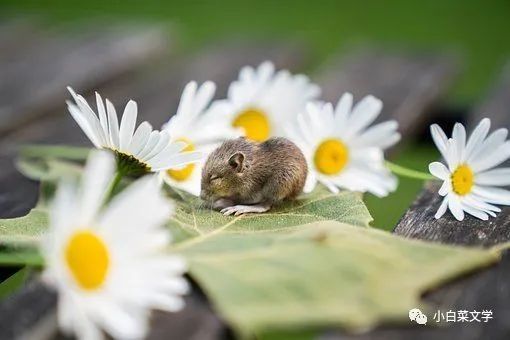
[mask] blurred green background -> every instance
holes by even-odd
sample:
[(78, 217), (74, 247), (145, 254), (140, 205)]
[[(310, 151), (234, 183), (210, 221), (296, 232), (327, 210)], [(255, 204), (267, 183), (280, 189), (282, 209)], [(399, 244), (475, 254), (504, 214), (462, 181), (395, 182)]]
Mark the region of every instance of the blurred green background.
[[(2, 0), (0, 4), (0, 13), (5, 17), (32, 14), (46, 18), (50, 25), (77, 23), (93, 19), (126, 20), (137, 22), (157, 22), (166, 25), (179, 38), (180, 50), (185, 52), (195, 49), (205, 43), (230, 37), (262, 38), (266, 37), (298, 40), (302, 40), (310, 46), (312, 61), (310, 70), (324, 62), (328, 57), (349, 45), (359, 43), (372, 43), (411, 48), (454, 51), (462, 56), (464, 63), (464, 71), (447, 99), (447, 105), (456, 108), (467, 108), (477, 102), (494, 80), (505, 61), (510, 58), (510, 1), (471, 1), (467, 0), (433, 1), (324, 1), (234, 1), (139, 1), (135, 0), (113, 1), (90, 0), (86, 1), (35, 1)], [(367, 196), (367, 203), (375, 219), (374, 225), (387, 229), (392, 228), (423, 185), (418, 181), (402, 179), (397, 192), (382, 200)], [(402, 165), (425, 171), (428, 163), (440, 156), (429, 143), (406, 142), (394, 161)]]

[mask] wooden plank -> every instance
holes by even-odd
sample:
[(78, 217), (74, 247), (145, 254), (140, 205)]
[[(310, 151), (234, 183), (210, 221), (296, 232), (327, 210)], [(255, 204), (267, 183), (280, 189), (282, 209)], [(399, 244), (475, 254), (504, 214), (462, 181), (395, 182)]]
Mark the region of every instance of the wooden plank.
[(375, 48), (357, 48), (351, 52), (326, 64), (327, 66), (322, 72), (319, 82), (323, 87), (323, 98), (336, 104), (341, 94), (345, 92), (350, 92), (354, 94), (356, 101), (366, 95), (371, 94), (381, 99), (384, 105), (381, 115), (378, 120), (396, 119), (399, 123), (399, 130), (406, 140), (412, 138), (416, 131), (427, 119), (428, 110), (440, 101), (452, 83), (459, 70), (457, 60), (453, 55), (434, 53), (389, 51)]
[(510, 240), (510, 207), (502, 207), (503, 211), (496, 216), (488, 221), (483, 221), (466, 214), (464, 221), (460, 222), (453, 218), (448, 211), (441, 219), (436, 220), (434, 216), (443, 198), (437, 193), (440, 185), (438, 182), (429, 182), (412, 205), (399, 222), (394, 230), (395, 233), (407, 237), (442, 243), (467, 245), (474, 246), (489, 246)]
[(0, 136), (13, 129), (60, 106), (65, 97), (65, 86), (71, 84), (80, 92), (130, 70), (135, 66), (166, 50), (168, 43), (165, 31), (156, 28), (115, 27), (99, 31), (45, 37), (19, 52), (19, 57), (9, 59), (0, 65), (1, 74), (0, 85)]
[(0, 303), (0, 334), (0, 339), (20, 339), (22, 334), (25, 334), (31, 327), (44, 319), (48, 310), (55, 307), (56, 301), (56, 295), (38, 282), (34, 280), (26, 285), (21, 292), (16, 293), (10, 296)]
[[(187, 56), (168, 64), (164, 64), (148, 69), (127, 81), (123, 81), (98, 89), (104, 95), (113, 100), (115, 104), (122, 105), (130, 98), (137, 100), (139, 105), (139, 119), (147, 119), (157, 126), (163, 123), (176, 110), (181, 90), (188, 81), (195, 80), (202, 81), (208, 79), (215, 81), (219, 87), (219, 93), (225, 93), (227, 84), (236, 77), (240, 67), (246, 64), (257, 64), (265, 60), (273, 60), (277, 66), (295, 70), (304, 63), (305, 58), (299, 46), (276, 43), (253, 44), (238, 41), (233, 43), (221, 43), (200, 52), (193, 56)], [(160, 339), (172, 334), (177, 338), (216, 339), (223, 338), (229, 331), (212, 311), (204, 296), (195, 288), (186, 299), (187, 303), (185, 310), (175, 314), (157, 313), (153, 320), (153, 327), (148, 339)], [(13, 170), (12, 157), (16, 146), (24, 142), (54, 142), (90, 145), (62, 104), (57, 114), (19, 129), (11, 134), (1, 147), (5, 164)], [(6, 209), (11, 215), (24, 213), (33, 206), (34, 200), (27, 202), (28, 197), (37, 197), (37, 187), (33, 187), (33, 182), (21, 177), (12, 180), (15, 176), (11, 173), (7, 176), (0, 176), (0, 215), (4, 214)], [(29, 331), (40, 328), (41, 323), (45, 324), (54, 319), (54, 304), (39, 312), (38, 317), (31, 318), (32, 322), (20, 326), (18, 321), (12, 319), (11, 329)], [(24, 315), (24, 308), (7, 310), (14, 315)], [(16, 197), (13, 192), (21, 188), (25, 193)], [(40, 283), (32, 283), (39, 286), (43, 297), (47, 295)], [(23, 289), (17, 298), (24, 299), (25, 293)], [(39, 296), (28, 299), (37, 304)], [(0, 320), (3, 313), (0, 309)]]

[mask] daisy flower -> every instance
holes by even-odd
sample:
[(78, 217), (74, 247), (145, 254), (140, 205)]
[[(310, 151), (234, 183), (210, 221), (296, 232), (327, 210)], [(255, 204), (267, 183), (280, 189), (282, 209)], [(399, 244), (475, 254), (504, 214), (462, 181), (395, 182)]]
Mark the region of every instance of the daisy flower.
[(504, 205), (510, 205), (510, 191), (497, 187), (510, 185), (510, 168), (492, 169), (510, 158), (510, 141), (506, 140), (508, 133), (507, 129), (501, 128), (489, 134), (490, 120), (485, 118), (476, 127), (469, 138), (466, 137), (466, 131), (463, 125), (459, 123), (455, 124), (451, 138), (447, 138), (443, 130), (436, 123), (430, 127), (433, 140), (445, 161), (446, 165), (440, 162), (434, 162), (429, 165), (430, 173), (444, 182), (438, 192), (444, 198), (435, 216), (437, 220), (449, 209), (457, 220), (462, 221), (467, 213), (480, 219), (486, 220), (502, 210), (493, 204)]
[[(184, 141), (187, 145), (183, 151), (198, 151), (205, 155), (209, 153), (222, 141), (228, 138), (234, 138), (240, 135), (240, 131), (232, 127), (230, 123), (224, 119), (217, 119), (216, 112), (223, 110), (221, 102), (209, 107), (215, 92), (215, 84), (211, 82), (206, 82), (199, 87), (196, 82), (190, 82), (184, 88), (176, 114), (162, 127), (162, 131), (172, 136), (171, 141), (173, 142)], [(201, 161), (195, 164), (184, 165), (179, 168), (175, 168), (160, 172), (165, 182), (171, 186), (184, 190), (194, 195), (198, 196), (200, 192), (201, 170), (204, 160), (204, 156)]]
[(336, 107), (329, 103), (309, 103), (305, 113), (298, 116), (296, 125), (288, 129), (288, 134), (302, 150), (308, 162), (309, 171), (304, 191), (311, 192), (315, 187), (318, 181), (325, 185), (330, 191), (337, 193), (342, 188), (353, 191), (369, 192), (379, 197), (385, 196), (397, 188), (397, 178), (385, 167), (383, 151), (400, 140), (400, 135), (397, 131), (398, 125), (396, 121), (388, 121), (369, 127), (379, 114), (382, 108), (382, 102), (372, 96), (367, 96), (353, 107), (353, 95), (347, 92), (340, 99)]
[(148, 122), (144, 121), (135, 129), (137, 117), (137, 103), (130, 99), (125, 108), (119, 125), (117, 114), (112, 103), (106, 98), (106, 108), (100, 95), (96, 92), (97, 115), (82, 96), (75, 93), (72, 88), (67, 87), (76, 103), (67, 102), (69, 112), (96, 148), (112, 150), (117, 157), (118, 171), (135, 176), (183, 166), (198, 161), (203, 156), (197, 152), (181, 152), (188, 146), (184, 141), (170, 142), (171, 138), (169, 132), (153, 130)]
[(285, 135), (284, 126), (295, 119), (296, 115), (304, 111), (305, 105), (308, 101), (315, 99), (320, 93), (319, 87), (311, 83), (305, 75), (292, 75), (286, 69), (275, 72), (274, 65), (270, 62), (264, 62), (257, 69), (247, 66), (241, 69), (238, 80), (233, 82), (229, 87), (227, 99), (223, 101), (225, 108), (222, 112), (218, 112), (217, 119), (225, 119), (233, 126), (242, 129), (246, 137), (255, 141), (264, 141), (270, 137)]
[(44, 282), (57, 290), (58, 296), (58, 322), (63, 332), (76, 334), (80, 339), (102, 339), (102, 329), (115, 338), (141, 338), (147, 333), (150, 308), (168, 311), (178, 311), (185, 305), (181, 295), (188, 291), (188, 283), (182, 276), (186, 266), (182, 258), (164, 252), (170, 240), (169, 232), (162, 226), (172, 211), (171, 203), (163, 197), (156, 180), (153, 176), (146, 176), (136, 181), (103, 207), (109, 184), (113, 177), (115, 162), (111, 154), (101, 151), (95, 151), (89, 157), (80, 186), (65, 182), (60, 183), (50, 210), (50, 228), (42, 242), (41, 249), (46, 265), (43, 275)]

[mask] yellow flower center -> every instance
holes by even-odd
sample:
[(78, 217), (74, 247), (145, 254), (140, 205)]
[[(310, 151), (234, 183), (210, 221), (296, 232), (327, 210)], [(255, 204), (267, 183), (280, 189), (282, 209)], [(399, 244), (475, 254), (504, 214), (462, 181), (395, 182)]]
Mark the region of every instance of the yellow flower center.
[[(194, 169), (195, 169), (195, 164), (189, 164), (184, 167), (180, 169), (176, 170), (172, 169), (167, 170), (167, 174), (173, 179), (180, 182), (187, 180), (191, 175), (192, 174)], [(184, 151), (194, 151), (195, 147), (193, 143), (189, 140), (185, 138), (180, 138), (179, 141), (183, 141), (187, 143), (187, 147), (182, 150)]]
[(248, 109), (241, 112), (234, 120), (232, 124), (235, 127), (239, 127), (244, 129), (245, 135), (248, 139), (259, 142), (263, 142), (269, 138), (271, 133), (271, 128), (269, 120), (267, 116), (263, 111), (256, 109)]
[(96, 235), (92, 232), (88, 231), (77, 231), (70, 239), (65, 250), (65, 257), (68, 266), (74, 278), (80, 287), (86, 290), (94, 290), (102, 286), (105, 281), (109, 267), (109, 255), (108, 250), (104, 242)]
[(474, 176), (473, 172), (470, 167), (464, 164), (457, 167), (451, 176), (453, 191), (459, 195), (465, 195), (471, 192), (474, 182)]
[(346, 145), (341, 141), (337, 139), (327, 139), (322, 141), (315, 151), (314, 158), (315, 167), (322, 173), (328, 175), (333, 175), (339, 173), (346, 165), (349, 159), (349, 151)]

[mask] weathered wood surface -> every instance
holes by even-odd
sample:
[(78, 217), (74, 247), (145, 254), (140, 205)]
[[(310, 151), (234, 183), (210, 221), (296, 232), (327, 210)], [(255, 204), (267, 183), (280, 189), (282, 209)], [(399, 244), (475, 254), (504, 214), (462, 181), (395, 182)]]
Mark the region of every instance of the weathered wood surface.
[(72, 84), (79, 90), (84, 90), (102, 83), (122, 73), (130, 70), (136, 65), (155, 55), (166, 51), (168, 44), (168, 40), (161, 29), (153, 28), (144, 28), (116, 27), (87, 33), (61, 35), (55, 36), (51, 35), (45, 36), (26, 47), (17, 49), (16, 55), (12, 55), (0, 65), (0, 134), (4, 134), (11, 129), (21, 125), (40, 115), (56, 108), (54, 105), (63, 94), (67, 85)]
[[(336, 104), (342, 92), (352, 92), (356, 101), (369, 94), (371, 94), (383, 100), (384, 106), (379, 120), (396, 119), (399, 123), (399, 130), (405, 138), (409, 139), (427, 120), (427, 113), (433, 106), (439, 103), (442, 97), (452, 84), (459, 71), (457, 58), (453, 55), (433, 53), (429, 54), (417, 52), (399, 52), (368, 48), (358, 48), (339, 59), (326, 63), (327, 67), (321, 72), (320, 84), (327, 84), (323, 89), (323, 98)], [(338, 72), (331, 72), (332, 68)]]

